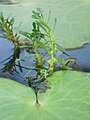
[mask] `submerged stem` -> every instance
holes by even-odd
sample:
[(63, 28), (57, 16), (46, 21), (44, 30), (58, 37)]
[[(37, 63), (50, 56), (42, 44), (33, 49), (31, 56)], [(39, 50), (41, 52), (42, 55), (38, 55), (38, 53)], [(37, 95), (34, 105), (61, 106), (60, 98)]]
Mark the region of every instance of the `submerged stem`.
[(36, 103), (37, 104), (39, 104), (38, 97), (38, 93), (39, 92), (35, 91)]

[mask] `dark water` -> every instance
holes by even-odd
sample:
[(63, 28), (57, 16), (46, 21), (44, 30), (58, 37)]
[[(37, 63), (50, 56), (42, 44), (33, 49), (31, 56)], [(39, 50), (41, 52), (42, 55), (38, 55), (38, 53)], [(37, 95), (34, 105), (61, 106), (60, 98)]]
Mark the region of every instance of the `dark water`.
[(0, 4), (8, 5), (17, 4), (17, 2), (16, 1), (8, 0), (0, 0)]
[[(76, 68), (77, 70), (86, 72), (90, 72), (90, 43), (85, 43), (87, 44), (83, 44), (81, 47), (77, 48), (69, 49), (66, 50), (69, 55), (73, 58), (76, 58), (76, 63), (77, 61), (78, 68)], [(63, 55), (61, 56), (65, 59), (69, 58), (67, 56)]]
[[(6, 59), (12, 55), (14, 51), (14, 47), (12, 43), (10, 41), (0, 38), (0, 62), (4, 61)], [(27, 81), (25, 80), (25, 76), (32, 73), (30, 72), (32, 71), (25, 70), (25, 68), (22, 74), (21, 72), (19, 73), (21, 74), (15, 73), (13, 75), (7, 72), (4, 72), (0, 71), (0, 77), (10, 78), (11, 79), (16, 80), (16, 81), (21, 83), (27, 85)], [(23, 60), (21, 64), (24, 66), (28, 66), (32, 64), (33, 66), (32, 60), (33, 62), (32, 58), (32, 56), (30, 59), (26, 59), (27, 62), (23, 62)], [(9, 60), (6, 61), (2, 63), (0, 63), (0, 68), (1, 70), (4, 66), (4, 64)], [(20, 56), (21, 58), (24, 54), (25, 56), (25, 52), (23, 51)], [(18, 68), (17, 69), (19, 72)]]
[(87, 44), (83, 44), (81, 48), (76, 48), (71, 50), (67, 50), (68, 54), (77, 59), (77, 63), (80, 67), (82, 71), (86, 72), (90, 72), (90, 43), (85, 43)]
[[(90, 43), (86, 43), (88, 44), (84, 44), (81, 48), (69, 49), (71, 50), (66, 50), (69, 55), (72, 55), (70, 56), (77, 59), (77, 63), (80, 69), (79, 70), (86, 72), (90, 72)], [(20, 72), (20, 74), (14, 73), (13, 75), (8, 73), (9, 72), (1, 72), (0, 70), (0, 77), (11, 78), (9, 79), (17, 80), (15, 81), (22, 83), (20, 84), (28, 85), (28, 83), (26, 79), (25, 80), (25, 76), (30, 75), (34, 76), (37, 73), (33, 70), (29, 70), (29, 72), (27, 69), (23, 69), (23, 73)], [(0, 62), (4, 61), (4, 60), (12, 55), (14, 51), (14, 47), (12, 43), (9, 41), (2, 38), (0, 38)], [(27, 59), (26, 57), (26, 61), (22, 61), (21, 64), (23, 66), (33, 66), (36, 64), (32, 61), (35, 59), (31, 56), (30, 55)], [(28, 54), (24, 51), (22, 51), (22, 54), (21, 52), (20, 57), (24, 57), (22, 56)], [(4, 67), (4, 62), (2, 63), (0, 63), (0, 69)], [(62, 54), (63, 59), (69, 58), (67, 56), (63, 55)]]

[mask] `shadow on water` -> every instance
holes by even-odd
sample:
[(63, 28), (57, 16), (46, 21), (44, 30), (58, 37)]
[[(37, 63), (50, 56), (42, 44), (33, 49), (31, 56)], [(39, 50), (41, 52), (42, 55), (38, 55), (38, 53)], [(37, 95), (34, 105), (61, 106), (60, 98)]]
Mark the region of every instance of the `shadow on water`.
[[(13, 44), (9, 41), (2, 38), (0, 38), (0, 69), (4, 68), (6, 63), (7, 63), (13, 58), (9, 56), (12, 56), (14, 52), (14, 48)], [(23, 68), (23, 72), (20, 72), (19, 68), (18, 67), (16, 68), (17, 70), (20, 74), (16, 73), (18, 72), (13, 72), (13, 74), (10, 74), (10, 73), (6, 71), (7, 72), (2, 72), (2, 69), (0, 72), (0, 77), (11, 78), (9, 79), (17, 80), (15, 81), (22, 83), (20, 84), (28, 85), (28, 82), (25, 78), (26, 75), (32, 75), (30, 74), (34, 75), (33, 74), (35, 75), (35, 71), (24, 69)], [(24, 59), (27, 61), (21, 61), (21, 65), (24, 66), (34, 66), (33, 58), (34, 60), (34, 58), (30, 56), (28, 60), (28, 58)], [(22, 51), (20, 55), (21, 58), (26, 55), (25, 51)]]
[[(68, 49), (66, 50), (69, 55), (72, 55), (70, 56), (77, 59), (77, 63), (80, 69), (76, 68), (75, 69), (79, 71), (90, 72), (90, 43), (87, 43), (82, 46), (83, 47), (72, 49)], [(5, 66), (5, 62), (3, 65), (3, 62), (1, 61), (3, 61), (9, 57), (12, 56), (13, 52), (14, 52), (14, 48), (13, 44), (9, 41), (2, 38), (0, 38), (0, 69), (1, 69)], [(36, 72), (35, 70), (31, 70), (23, 69), (23, 72), (19, 72), (19, 74), (15, 72), (16, 73), (11, 74), (7, 72), (4, 72), (0, 71), (0, 77), (2, 77), (9, 78), (21, 83), (21, 84), (28, 85), (28, 81), (25, 78), (25, 76), (30, 75), (35, 76)], [(35, 66), (35, 65), (34, 61), (33, 63), (34, 57), (30, 56), (29, 57), (28, 59), (27, 57), (25, 61), (21, 61), (21, 65), (24, 66), (33, 66), (31, 67)], [(24, 55), (28, 54), (24, 51), (22, 51), (20, 55), (21, 59), (23, 56)], [(60, 55), (64, 58), (62, 59), (67, 59), (68, 57), (64, 55)], [(17, 71), (20, 71), (18, 67), (17, 66)]]

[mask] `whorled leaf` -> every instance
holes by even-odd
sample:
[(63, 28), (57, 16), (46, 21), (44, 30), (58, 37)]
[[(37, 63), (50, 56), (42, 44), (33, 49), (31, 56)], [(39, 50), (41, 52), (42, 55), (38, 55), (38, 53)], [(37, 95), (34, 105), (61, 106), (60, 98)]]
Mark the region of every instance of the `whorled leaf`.
[(30, 88), (15, 82), (4, 78), (0, 78), (0, 120), (44, 120), (90, 120), (90, 73), (84, 73), (72, 71), (62, 71), (54, 73), (50, 78), (49, 76), (48, 80), (51, 85), (51, 89), (47, 90), (47, 92), (42, 94), (39, 94), (39, 101), (40, 105), (38, 106), (35, 105), (35, 97), (33, 92)]

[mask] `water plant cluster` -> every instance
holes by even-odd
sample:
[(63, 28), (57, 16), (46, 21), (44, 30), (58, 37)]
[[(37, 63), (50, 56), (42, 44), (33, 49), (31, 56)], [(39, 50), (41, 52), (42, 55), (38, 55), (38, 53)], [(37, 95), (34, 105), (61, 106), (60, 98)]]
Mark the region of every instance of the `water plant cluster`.
[[(2, 63), (5, 62), (4, 65), (5, 65), (4, 68), (0, 69), (4, 72), (8, 72), (11, 74), (13, 74), (15, 72), (19, 74), (18, 70), (17, 72), (17, 67), (19, 68), (20, 72), (23, 72), (23, 69), (31, 70), (35, 70), (37, 72), (36, 76), (26, 76), (26, 78), (28, 81), (28, 85), (32, 88), (35, 93), (36, 97), (36, 102), (38, 105), (38, 92), (44, 92), (51, 87), (48, 83), (48, 76), (52, 75), (55, 71), (63, 69), (63, 70), (70, 69), (70, 70), (72, 69), (68, 67), (68, 64), (74, 60), (70, 56), (69, 59), (65, 60), (60, 56), (56, 55), (56, 54), (59, 50), (61, 53), (66, 55), (69, 56), (66, 52), (65, 49), (56, 43), (54, 36), (54, 32), (57, 20), (58, 19), (55, 19), (55, 23), (52, 30), (49, 24), (50, 16), (51, 11), (49, 13), (47, 21), (46, 19), (43, 12), (39, 7), (36, 11), (32, 11), (32, 16), (33, 20), (32, 25), (32, 30), (31, 32), (19, 31), (19, 34), (14, 32), (14, 18), (11, 18), (10, 16), (7, 18), (4, 17), (2, 13), (1, 12), (0, 19), (0, 23), (1, 35), (0, 37), (4, 38), (12, 42), (14, 46), (14, 51), (13, 55), (12, 55), (2, 62)], [(33, 56), (34, 58), (35, 65), (34, 67), (30, 66), (23, 66), (21, 65), (21, 61), (23, 61), (29, 56)], [(20, 55), (23, 49), (27, 52), (28, 52), (28, 55), (21, 58)], [(25, 40), (21, 40), (20, 34), (27, 38)], [(48, 55), (50, 57), (45, 57)], [(45, 52), (42, 52), (43, 51)]]

